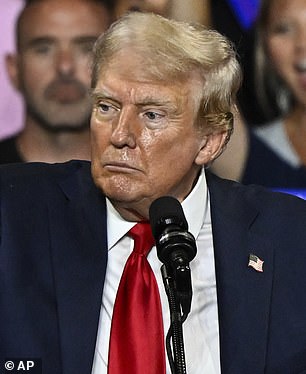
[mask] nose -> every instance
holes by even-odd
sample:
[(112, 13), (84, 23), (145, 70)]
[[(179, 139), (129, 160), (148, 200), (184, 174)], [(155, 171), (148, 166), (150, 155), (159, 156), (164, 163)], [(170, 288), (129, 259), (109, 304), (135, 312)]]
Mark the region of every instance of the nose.
[(128, 110), (121, 110), (117, 118), (113, 120), (112, 129), (111, 142), (115, 147), (120, 148), (128, 147), (131, 148), (136, 148), (136, 138), (137, 136), (135, 132), (135, 126), (137, 119), (133, 113), (132, 108), (131, 110), (127, 109)]
[(75, 69), (75, 58), (73, 52), (69, 50), (63, 50), (59, 51), (56, 57), (56, 68), (57, 72), (61, 75), (66, 76), (72, 75)]

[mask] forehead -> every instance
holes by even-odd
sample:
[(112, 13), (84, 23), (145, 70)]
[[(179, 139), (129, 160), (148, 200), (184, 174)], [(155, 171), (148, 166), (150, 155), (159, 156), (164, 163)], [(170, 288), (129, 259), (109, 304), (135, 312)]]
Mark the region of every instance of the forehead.
[(119, 100), (125, 100), (134, 102), (143, 101), (159, 103), (168, 102), (176, 103), (179, 105), (189, 102), (190, 100), (198, 102), (198, 99), (201, 95), (203, 83), (198, 72), (194, 71), (187, 75), (182, 76), (181, 79), (156, 79), (150, 70), (146, 71), (146, 66), (150, 66), (150, 62), (144, 57), (131, 53), (130, 55), (123, 55), (119, 54), (103, 66), (98, 77), (96, 89), (93, 91), (97, 94), (101, 93)]
[(94, 2), (86, 0), (45, 0), (36, 2), (26, 8), (20, 20), (19, 31), (19, 37), (21, 42), (33, 37), (49, 36), (60, 37), (58, 36), (69, 37), (76, 37), (84, 35), (97, 35), (106, 30), (110, 23), (110, 15), (108, 11), (104, 6)]
[(141, 1), (137, 0), (119, 0), (115, 1), (115, 10), (117, 14), (118, 17), (125, 13), (126, 12), (132, 10), (139, 10), (143, 11), (148, 12), (158, 13), (165, 16), (168, 14), (168, 10), (170, 7), (170, 0), (143, 0)]
[(108, 55), (107, 50), (101, 57), (102, 59), (97, 70), (97, 78), (100, 79), (105, 76), (111, 71), (115, 74), (119, 74), (123, 77), (130, 78), (144, 82), (149, 81), (161, 85), (172, 83), (186, 84), (192, 80), (203, 85), (204, 79), (199, 68), (192, 66), (182, 68), (180, 63), (180, 68), (178, 68), (177, 60), (173, 58), (169, 63), (165, 63), (160, 55), (155, 53), (147, 46), (139, 48), (136, 46), (129, 44), (123, 44), (118, 50)]
[(278, 19), (280, 13), (284, 13), (290, 15), (290, 14), (305, 15), (306, 11), (306, 0), (272, 0), (270, 9), (269, 16), (273, 18)]

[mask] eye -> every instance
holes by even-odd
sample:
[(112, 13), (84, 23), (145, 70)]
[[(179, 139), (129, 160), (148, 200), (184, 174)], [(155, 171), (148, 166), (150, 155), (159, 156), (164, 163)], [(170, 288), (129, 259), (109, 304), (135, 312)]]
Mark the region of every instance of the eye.
[(102, 113), (106, 113), (110, 112), (111, 108), (111, 106), (107, 104), (103, 103), (98, 103), (97, 108), (98, 106), (99, 111)]
[(143, 113), (143, 118), (144, 124), (147, 128), (154, 129), (154, 130), (164, 128), (167, 124), (169, 119), (168, 118), (167, 113), (159, 111), (158, 112), (154, 110), (148, 110)]
[(37, 54), (47, 54), (51, 51), (51, 47), (52, 48), (50, 44), (46, 43), (41, 43), (39, 44), (38, 44), (33, 47), (33, 51)]
[(96, 113), (97, 116), (102, 120), (109, 120), (116, 116), (119, 109), (114, 106), (113, 104), (103, 101), (99, 101), (94, 104), (94, 109)]
[(277, 35), (287, 34), (291, 31), (293, 30), (293, 26), (285, 22), (281, 22), (276, 24), (271, 28), (271, 33)]
[(162, 114), (156, 112), (150, 111), (149, 111), (144, 114), (145, 118), (146, 116), (148, 120), (153, 121), (157, 121), (164, 117)]
[(94, 41), (89, 41), (91, 42), (84, 42), (79, 45), (78, 46), (78, 50), (80, 54), (87, 55), (91, 55), (93, 51)]

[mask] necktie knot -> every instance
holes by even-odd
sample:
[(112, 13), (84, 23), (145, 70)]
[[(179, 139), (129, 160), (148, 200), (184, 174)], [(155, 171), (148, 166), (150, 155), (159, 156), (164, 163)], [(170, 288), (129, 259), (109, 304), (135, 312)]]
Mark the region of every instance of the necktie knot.
[(139, 254), (140, 255), (144, 255), (146, 256), (153, 246), (155, 242), (149, 222), (145, 221), (146, 222), (141, 222), (132, 227), (128, 234), (129, 235), (134, 239), (134, 247), (133, 251)]

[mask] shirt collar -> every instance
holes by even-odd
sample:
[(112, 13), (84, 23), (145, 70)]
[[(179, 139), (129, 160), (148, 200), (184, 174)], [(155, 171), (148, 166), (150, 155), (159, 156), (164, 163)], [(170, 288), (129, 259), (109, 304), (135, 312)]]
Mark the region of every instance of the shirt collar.
[(201, 173), (196, 184), (190, 193), (185, 199), (182, 203), (182, 207), (187, 221), (189, 226), (188, 231), (192, 233), (195, 238), (197, 238), (204, 223), (210, 223), (209, 203), (208, 194), (208, 190), (206, 182), (206, 178), (204, 169), (203, 167)]
[[(182, 203), (182, 207), (189, 226), (188, 230), (192, 233), (195, 238), (197, 238), (204, 221), (209, 221), (208, 200), (208, 189), (207, 189), (205, 173), (203, 168), (195, 186)], [(107, 223), (108, 249), (111, 249), (136, 223), (134, 222), (125, 221), (116, 210), (108, 199), (106, 199), (107, 203)]]

